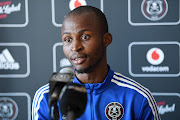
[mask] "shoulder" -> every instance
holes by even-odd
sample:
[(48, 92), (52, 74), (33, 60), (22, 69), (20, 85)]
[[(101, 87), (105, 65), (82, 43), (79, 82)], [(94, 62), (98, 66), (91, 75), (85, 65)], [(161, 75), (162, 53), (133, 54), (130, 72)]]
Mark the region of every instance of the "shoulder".
[(49, 84), (47, 84), (43, 86), (38, 89), (35, 94), (34, 97), (33, 101), (37, 101), (36, 102), (40, 100), (44, 97), (48, 97), (47, 96), (49, 93)]
[(119, 86), (122, 87), (129, 89), (131, 89), (139, 93), (143, 96), (147, 98), (150, 98), (148, 97), (152, 96), (150, 91), (145, 87), (143, 86), (139, 83), (130, 78), (127, 77), (119, 73), (115, 72), (114, 73), (113, 78), (111, 80), (112, 83), (114, 83)]
[(143, 103), (147, 103), (150, 106), (151, 110), (153, 113), (155, 118), (158, 120), (159, 116), (158, 114), (156, 102), (150, 91), (145, 87), (143, 86), (139, 83), (135, 81), (134, 80), (127, 77), (119, 73), (115, 72), (114, 71), (113, 79), (112, 77), (111, 82), (124, 89), (127, 89), (134, 92), (131, 93), (136, 94), (138, 94), (142, 96), (144, 101), (145, 100), (147, 101)]
[[(44, 109), (45, 106), (46, 108), (48, 104), (49, 94), (49, 84), (47, 84), (39, 88), (36, 92), (34, 96), (32, 107), (32, 116), (33, 118), (37, 116), (38, 112), (40, 109)], [(44, 105), (45, 103), (47, 105)], [(41, 105), (42, 103), (43, 105)]]

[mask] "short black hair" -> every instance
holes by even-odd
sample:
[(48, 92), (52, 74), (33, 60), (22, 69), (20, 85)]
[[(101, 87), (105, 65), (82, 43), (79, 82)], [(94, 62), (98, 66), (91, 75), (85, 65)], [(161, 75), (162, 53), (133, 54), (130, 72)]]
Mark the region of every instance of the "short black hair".
[(94, 13), (96, 15), (97, 19), (101, 25), (102, 31), (104, 31), (104, 33), (107, 33), (108, 31), (108, 25), (107, 20), (105, 15), (102, 11), (95, 7), (91, 6), (87, 6), (89, 5), (85, 6), (82, 6), (78, 7), (73, 10), (68, 14), (67, 15), (67, 16), (74, 15), (78, 15), (86, 13)]

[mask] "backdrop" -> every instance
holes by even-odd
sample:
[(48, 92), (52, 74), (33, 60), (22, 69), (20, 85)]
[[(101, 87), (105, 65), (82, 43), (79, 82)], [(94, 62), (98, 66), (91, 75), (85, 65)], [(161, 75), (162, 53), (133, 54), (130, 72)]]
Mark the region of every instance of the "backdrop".
[(36, 90), (45, 84), (47, 84), (53, 72), (57, 72), (63, 67), (70, 66), (69, 62), (65, 57), (62, 51), (61, 33), (60, 32), (63, 19), (66, 14), (80, 5), (89, 5), (94, 6), (102, 10), (107, 17), (110, 32), (113, 36), (113, 42), (108, 48), (108, 63), (112, 69), (125, 75), (135, 80), (150, 89), (157, 102), (158, 107), (162, 120), (180, 120), (180, 76), (180, 8), (180, 0), (95, 0), (14, 0), (0, 0), (0, 119), (6, 118), (20, 120), (31, 120), (31, 108), (32, 100)]

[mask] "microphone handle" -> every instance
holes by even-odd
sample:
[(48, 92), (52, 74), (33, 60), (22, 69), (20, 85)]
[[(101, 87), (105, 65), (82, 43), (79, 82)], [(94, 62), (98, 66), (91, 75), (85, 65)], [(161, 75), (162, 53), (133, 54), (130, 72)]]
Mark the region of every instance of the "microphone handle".
[(67, 120), (75, 120), (75, 116), (73, 111), (68, 111), (67, 114)]
[(51, 115), (51, 118), (53, 118), (53, 120), (59, 120), (59, 112), (57, 104), (54, 104), (54, 110), (52, 110), (53, 114), (52, 112), (53, 115)]

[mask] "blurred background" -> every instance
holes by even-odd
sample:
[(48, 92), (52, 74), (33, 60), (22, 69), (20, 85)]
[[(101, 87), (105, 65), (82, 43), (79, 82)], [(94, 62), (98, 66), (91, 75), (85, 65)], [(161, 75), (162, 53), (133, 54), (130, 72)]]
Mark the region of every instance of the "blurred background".
[(111, 0), (113, 1), (105, 0), (30, 0), (0, 0), (0, 119), (31, 120), (31, 106), (34, 95), (37, 89), (46, 84), (47, 84), (53, 72), (59, 72), (60, 69), (71, 65), (64, 55), (62, 50), (61, 33), (61, 27), (64, 16), (73, 9), (81, 5), (89, 5), (97, 7), (105, 13), (109, 24), (109, 31), (113, 36), (113, 42), (108, 48), (108, 63), (112, 69), (123, 74), (124, 75), (133, 79), (140, 83), (151, 91), (156, 100), (162, 120), (180, 120), (180, 114), (178, 114), (180, 110), (180, 24), (180, 0)]

